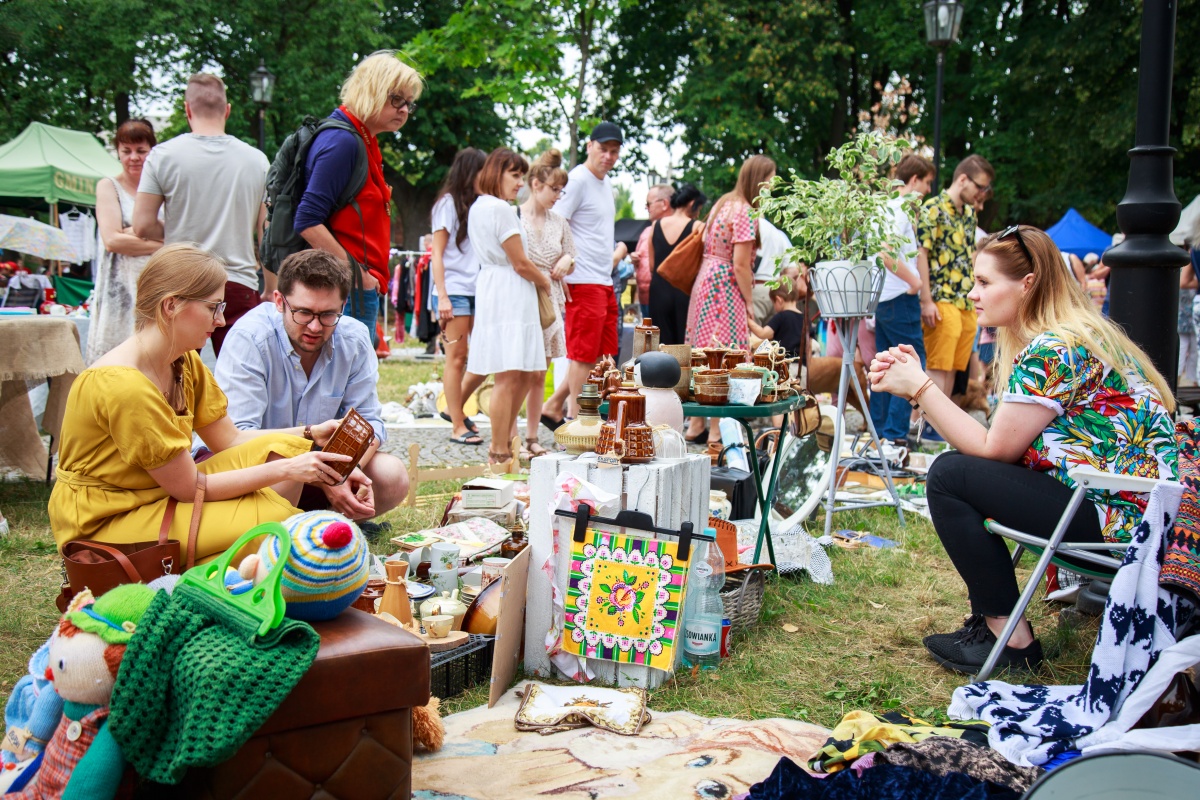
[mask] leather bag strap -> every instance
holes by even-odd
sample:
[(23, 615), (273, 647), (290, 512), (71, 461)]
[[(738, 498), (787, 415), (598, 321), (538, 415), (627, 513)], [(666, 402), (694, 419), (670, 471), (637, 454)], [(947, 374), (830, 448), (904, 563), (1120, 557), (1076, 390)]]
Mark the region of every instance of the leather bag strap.
[(143, 582), (143, 578), (125, 553), (114, 547), (98, 542), (82, 540), (76, 540), (69, 544), (72, 551), (83, 550), (90, 550), (105, 553), (121, 566), (130, 582), (135, 583)]
[(170, 497), (166, 508), (163, 517), (158, 534), (158, 544), (165, 545), (168, 540), (168, 536), (178, 502), (174, 497)]
[(195, 564), (195, 554), (200, 522), (206, 490), (207, 478), (205, 473), (197, 471), (196, 476), (196, 486), (192, 514), (189, 526), (186, 563), (187, 569), (191, 569)]

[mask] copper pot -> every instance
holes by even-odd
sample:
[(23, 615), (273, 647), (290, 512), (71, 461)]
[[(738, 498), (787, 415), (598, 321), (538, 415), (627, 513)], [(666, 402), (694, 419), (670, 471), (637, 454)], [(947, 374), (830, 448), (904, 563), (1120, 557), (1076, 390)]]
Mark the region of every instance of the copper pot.
[(602, 424), (595, 452), (601, 454), (615, 452), (623, 463), (647, 463), (654, 459), (653, 431), (645, 421), (645, 397), (634, 389), (614, 391), (608, 398), (610, 419)]

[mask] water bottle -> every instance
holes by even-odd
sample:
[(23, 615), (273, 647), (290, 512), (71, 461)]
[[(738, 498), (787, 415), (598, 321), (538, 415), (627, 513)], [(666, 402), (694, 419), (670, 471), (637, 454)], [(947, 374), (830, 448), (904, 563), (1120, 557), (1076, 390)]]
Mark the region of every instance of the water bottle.
[(716, 531), (712, 528), (706, 528), (703, 537), (694, 537), (692, 541), (693, 550), (692, 563), (689, 571), (683, 628), (684, 638), (684, 657), (689, 666), (709, 669), (717, 667), (720, 661), (720, 647), (722, 623), (725, 614), (720, 592), (724, 584), (724, 557), (716, 541)]

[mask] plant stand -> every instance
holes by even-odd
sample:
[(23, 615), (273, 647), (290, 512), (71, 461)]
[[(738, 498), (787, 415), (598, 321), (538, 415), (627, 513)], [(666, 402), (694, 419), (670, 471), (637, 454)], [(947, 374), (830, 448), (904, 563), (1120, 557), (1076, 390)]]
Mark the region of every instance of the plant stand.
[[(826, 501), (825, 536), (831, 536), (833, 514), (838, 511), (878, 507), (895, 507), (900, 523), (904, 524), (903, 510), (880, 439), (875, 429), (863, 387), (859, 383), (853, 362), (857, 347), (859, 323), (874, 313), (883, 286), (884, 274), (883, 267), (844, 263), (822, 269), (820, 264), (810, 272), (817, 302), (823, 317), (830, 320), (843, 348), (841, 370), (828, 479), (828, 495)], [(837, 486), (837, 471), (840, 464), (844, 427), (843, 417), (851, 385), (859, 399), (868, 432), (879, 456), (883, 477), (890, 499), (885, 501), (836, 500)], [(863, 456), (868, 445), (865, 441), (855, 455)]]

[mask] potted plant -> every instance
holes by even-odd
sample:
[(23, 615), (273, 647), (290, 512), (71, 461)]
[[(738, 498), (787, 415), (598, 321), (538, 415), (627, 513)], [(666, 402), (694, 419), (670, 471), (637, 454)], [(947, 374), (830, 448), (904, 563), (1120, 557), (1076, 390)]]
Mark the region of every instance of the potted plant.
[(882, 251), (901, 252), (908, 242), (895, 233), (888, 202), (899, 196), (901, 182), (888, 177), (890, 169), (911, 146), (909, 142), (874, 132), (864, 133), (830, 152), (825, 161), (838, 177), (807, 180), (789, 169), (790, 177), (777, 176), (763, 188), (757, 214), (768, 217), (790, 237), (793, 247), (787, 252), (787, 259), (813, 265), (809, 273), (819, 307), (825, 317), (867, 316), (873, 313), (883, 286)]

